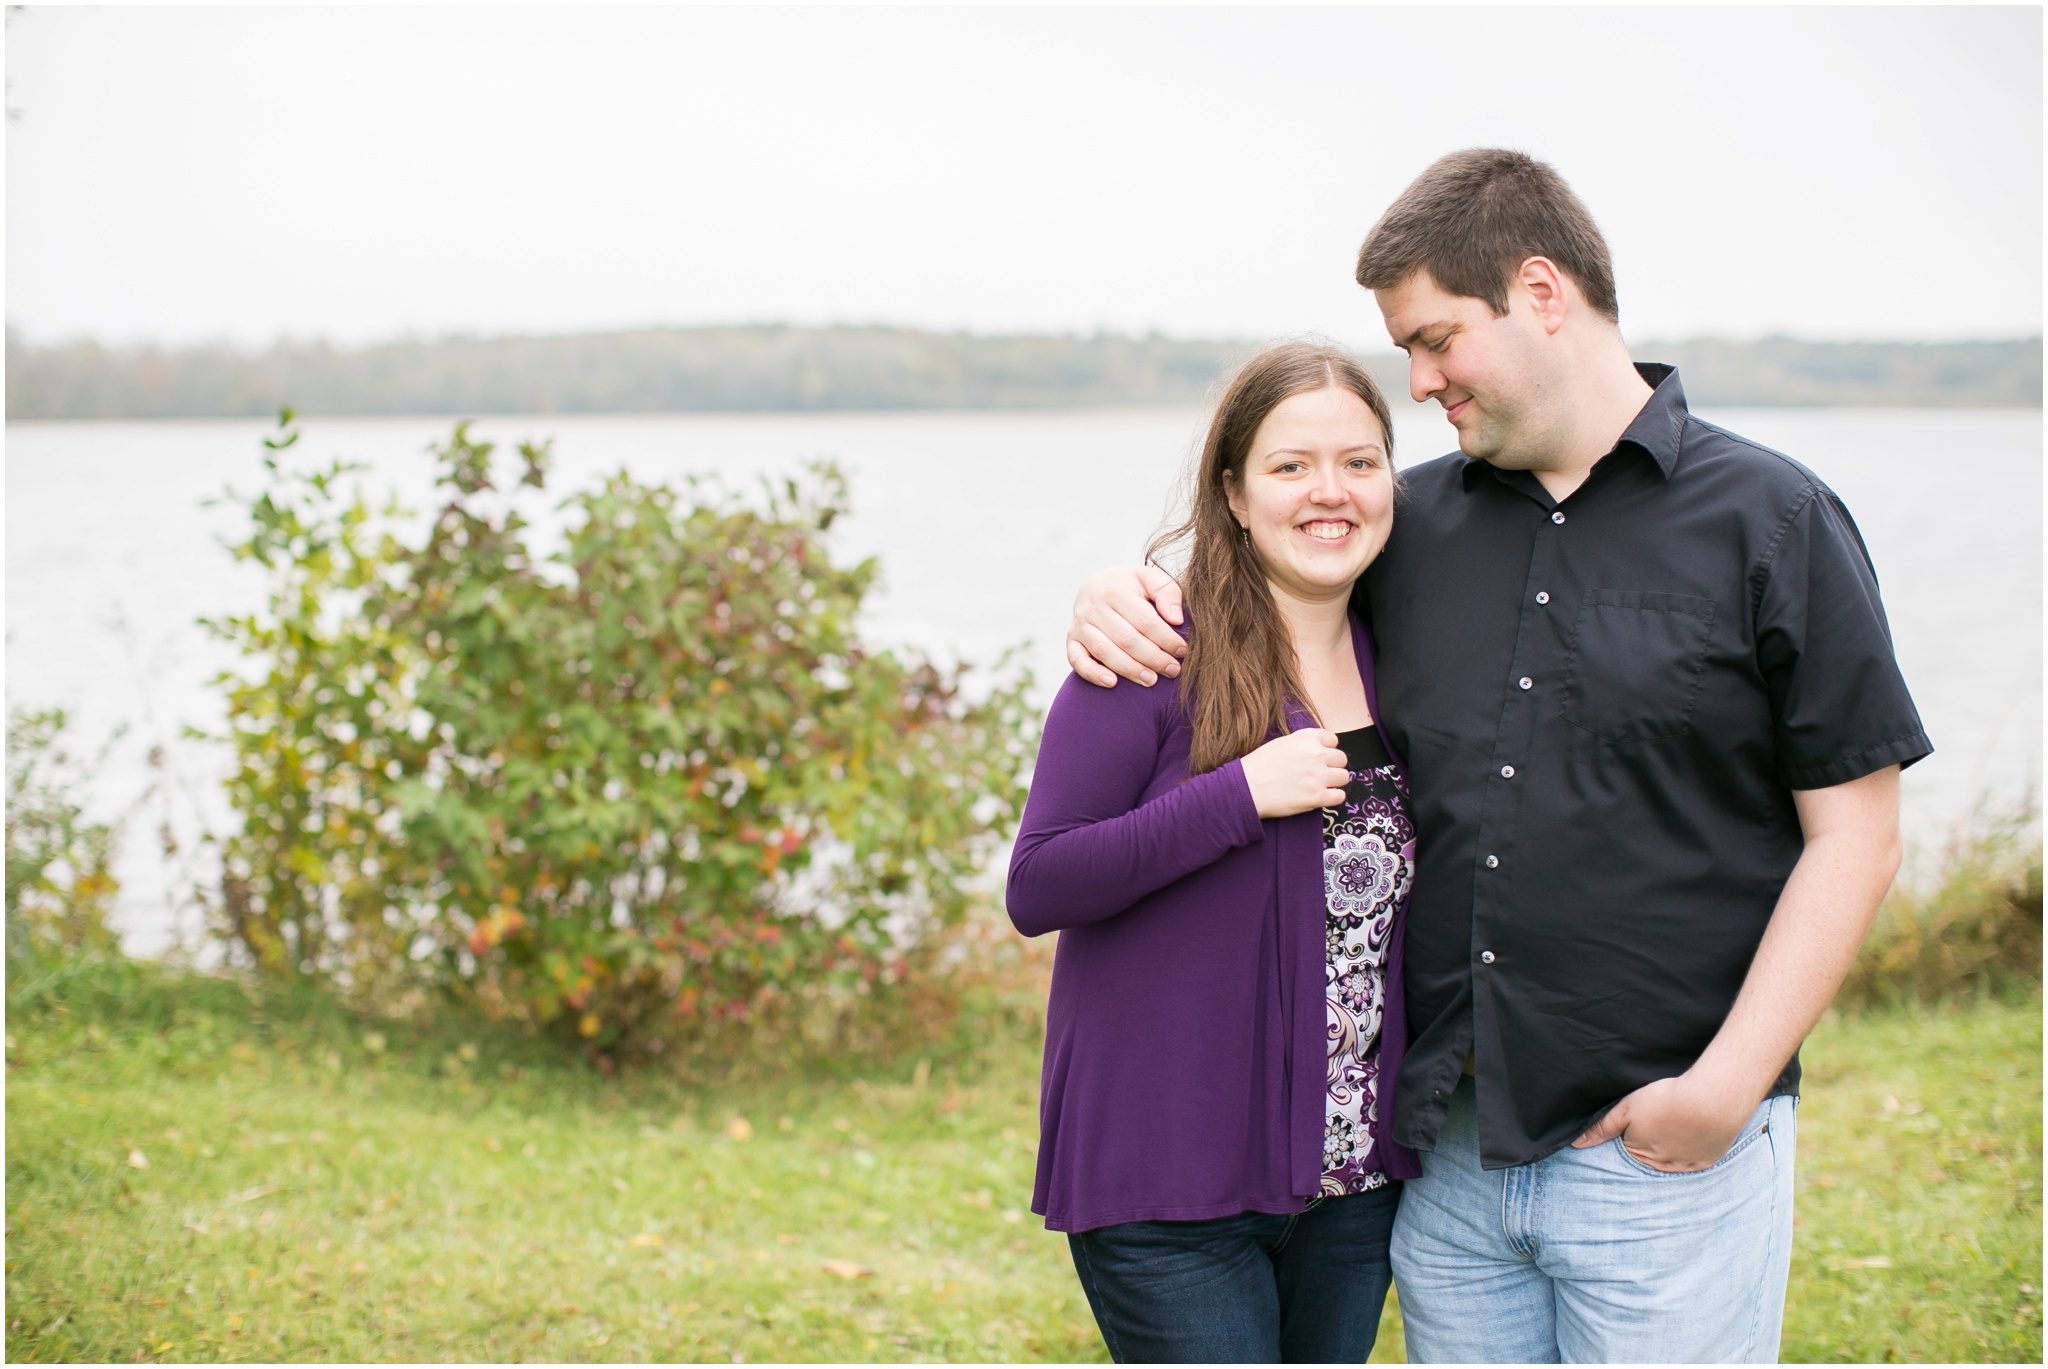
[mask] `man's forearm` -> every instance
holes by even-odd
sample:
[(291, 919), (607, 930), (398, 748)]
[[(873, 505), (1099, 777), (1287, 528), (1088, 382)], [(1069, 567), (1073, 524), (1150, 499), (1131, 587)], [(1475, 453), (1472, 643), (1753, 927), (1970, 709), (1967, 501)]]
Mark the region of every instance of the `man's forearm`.
[(1692, 1067), (1679, 1076), (1655, 1080), (1625, 1097), (1574, 1142), (1581, 1149), (1617, 1138), (1644, 1162), (1675, 1173), (1704, 1169), (1722, 1157), (1833, 996), (1857, 952), (1899, 863), (1898, 767), (1892, 767), (1830, 789), (1794, 792), (1806, 845), (1781, 894), (1738, 996), (1718, 1033)]
[[(1724, 1094), (1731, 1110), (1747, 1114), (1762, 1098), (1827, 1007), (1854, 960), (1898, 868), (1901, 853), (1896, 819), (1896, 770), (1870, 777), (1876, 789), (1889, 791), (1890, 820), (1855, 812), (1809, 839), (1785, 887), (1738, 996), (1721, 1029), (1690, 1072), (1702, 1087)], [(1886, 793), (1869, 796), (1880, 812), (1888, 805)]]

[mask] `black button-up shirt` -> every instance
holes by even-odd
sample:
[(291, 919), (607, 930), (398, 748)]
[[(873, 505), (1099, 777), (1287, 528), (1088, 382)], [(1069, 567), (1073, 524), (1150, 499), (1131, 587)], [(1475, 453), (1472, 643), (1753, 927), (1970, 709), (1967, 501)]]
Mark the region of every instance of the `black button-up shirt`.
[[(1418, 833), (1418, 866), (1406, 925), (1405, 980), (1412, 1043), (1399, 1077), (1394, 1139), (1431, 1150), (1469, 1050), (1475, 1052), (1482, 1164), (1495, 1169), (1552, 1153), (1629, 1091), (1688, 1069), (1724, 1022), (1803, 842), (1791, 791), (1836, 786), (1932, 750), (1896, 664), (1872, 566), (1855, 525), (1837, 496), (1798, 463), (1691, 416), (1671, 367), (1640, 366), (1655, 392), (1616, 446), (1561, 503), (1534, 476), (1454, 455), (1406, 471), (1390, 541), (1358, 590), (1379, 646), (1380, 722), (1407, 766)], [(1772, 1092), (1797, 1091), (1796, 1054)]]

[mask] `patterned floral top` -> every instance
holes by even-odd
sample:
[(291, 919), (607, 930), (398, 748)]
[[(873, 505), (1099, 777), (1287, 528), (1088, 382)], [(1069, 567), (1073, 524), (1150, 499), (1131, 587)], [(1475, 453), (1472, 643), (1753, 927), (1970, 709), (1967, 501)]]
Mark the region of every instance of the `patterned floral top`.
[(1326, 1197), (1362, 1193), (1389, 1183), (1375, 1149), (1378, 1132), (1379, 1035), (1385, 1002), (1385, 966), (1394, 916), (1412, 881), (1416, 839), (1405, 782), (1374, 726), (1338, 734), (1350, 774), (1343, 805), (1323, 810), (1327, 935), (1326, 986), (1328, 1035), (1326, 1127), (1321, 1191)]

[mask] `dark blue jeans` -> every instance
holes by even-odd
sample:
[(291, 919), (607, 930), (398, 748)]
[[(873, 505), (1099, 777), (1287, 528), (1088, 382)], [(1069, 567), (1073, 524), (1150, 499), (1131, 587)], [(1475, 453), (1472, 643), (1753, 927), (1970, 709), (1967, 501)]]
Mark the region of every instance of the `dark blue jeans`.
[(1069, 1235), (1076, 1270), (1108, 1349), (1116, 1363), (1284, 1362), (1364, 1363), (1373, 1347), (1385, 1297), (1392, 1281), (1389, 1244), (1402, 1186), (1398, 1182), (1364, 1194), (1322, 1199), (1300, 1214), (1285, 1216), (1250, 1213), (1196, 1222), (1136, 1222)]

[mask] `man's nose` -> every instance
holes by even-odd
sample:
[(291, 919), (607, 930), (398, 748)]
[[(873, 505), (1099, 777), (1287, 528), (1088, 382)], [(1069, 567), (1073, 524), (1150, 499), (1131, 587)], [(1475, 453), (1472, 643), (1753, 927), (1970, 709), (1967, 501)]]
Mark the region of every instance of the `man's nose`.
[(1409, 400), (1415, 400), (1415, 404), (1422, 404), (1444, 386), (1444, 376), (1424, 357), (1409, 357)]
[(1440, 372), (1427, 358), (1426, 354), (1412, 354), (1410, 358), (1410, 391), (1412, 400), (1417, 403), (1425, 402), (1443, 387), (1444, 382)]

